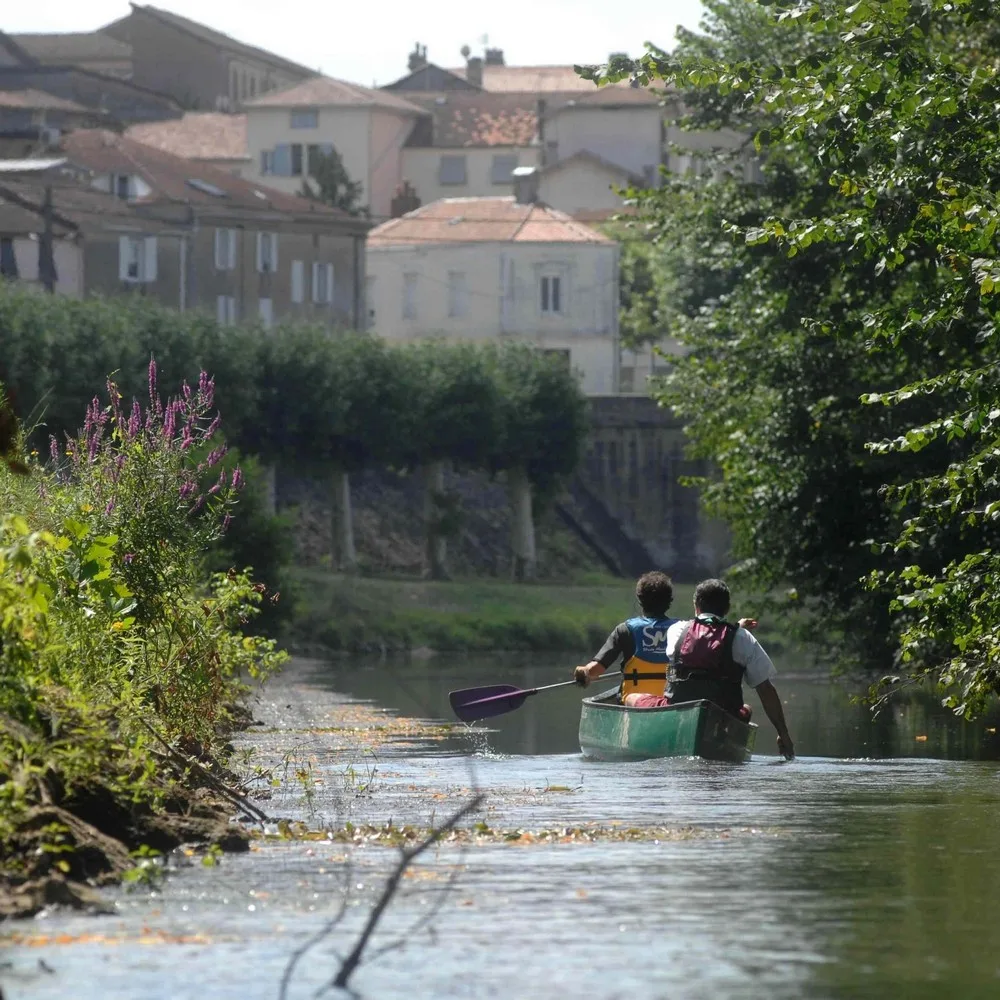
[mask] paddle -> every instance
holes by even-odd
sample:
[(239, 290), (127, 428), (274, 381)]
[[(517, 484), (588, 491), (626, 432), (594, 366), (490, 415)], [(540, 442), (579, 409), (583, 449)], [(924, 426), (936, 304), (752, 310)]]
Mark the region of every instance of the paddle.
[[(509, 713), (520, 707), (528, 697), (544, 691), (576, 685), (575, 679), (564, 682), (528, 689), (521, 689), (512, 685), (496, 685), (464, 689), (450, 692), (449, 697), (452, 709), (461, 721), (472, 722)], [(615, 672), (601, 677), (620, 676), (620, 672)]]

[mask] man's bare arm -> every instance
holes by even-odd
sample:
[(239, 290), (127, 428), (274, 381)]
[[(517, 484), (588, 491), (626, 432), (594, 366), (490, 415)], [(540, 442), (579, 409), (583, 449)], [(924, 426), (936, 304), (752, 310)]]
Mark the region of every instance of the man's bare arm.
[(767, 680), (756, 687), (763, 709), (778, 733), (778, 750), (788, 760), (792, 760), (794, 756), (794, 747), (787, 728), (780, 697), (771, 681)]

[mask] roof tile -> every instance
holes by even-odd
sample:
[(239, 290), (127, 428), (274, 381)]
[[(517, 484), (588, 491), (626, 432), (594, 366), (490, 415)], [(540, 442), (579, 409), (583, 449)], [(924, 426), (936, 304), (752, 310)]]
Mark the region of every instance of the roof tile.
[[(504, 146), (528, 146), (535, 140), (538, 128), (537, 101), (529, 95), (450, 92), (446, 95), (426, 95), (414, 96), (409, 99), (431, 114), (433, 121), (433, 136), (431, 145), (437, 147)], [(413, 145), (420, 144), (418, 132), (414, 136)]]
[(269, 93), (245, 102), (245, 107), (276, 107), (281, 108), (337, 106), (363, 106), (380, 107), (415, 114), (422, 114), (422, 108), (389, 92), (365, 87), (325, 76), (318, 75), (285, 89)]
[(614, 241), (567, 215), (540, 203), (520, 204), (512, 197), (471, 197), (439, 200), (377, 227), (368, 234), (368, 246), (374, 248), (406, 245), (447, 244), (474, 242), (532, 242), (610, 244)]
[(125, 131), (126, 136), (139, 142), (179, 157), (197, 160), (248, 160), (247, 119), (245, 114), (230, 114), (210, 112), (188, 112), (179, 119), (133, 125)]

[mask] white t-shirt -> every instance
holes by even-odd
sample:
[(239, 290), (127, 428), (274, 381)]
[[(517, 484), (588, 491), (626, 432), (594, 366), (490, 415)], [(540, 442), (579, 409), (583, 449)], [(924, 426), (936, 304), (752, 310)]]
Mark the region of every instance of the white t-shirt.
[[(733, 643), (732, 652), (735, 663), (743, 666), (746, 683), (754, 688), (768, 680), (772, 680), (777, 676), (777, 672), (767, 653), (750, 631), (741, 627), (737, 631)], [(687, 620), (677, 622), (670, 627), (667, 634), (667, 654), (673, 662), (676, 647), (691, 621)]]

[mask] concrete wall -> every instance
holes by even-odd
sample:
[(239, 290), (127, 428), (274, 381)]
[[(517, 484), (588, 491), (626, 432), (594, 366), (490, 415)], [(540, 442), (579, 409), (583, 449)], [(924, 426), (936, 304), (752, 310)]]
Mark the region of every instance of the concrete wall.
[(628, 173), (623, 169), (619, 171), (609, 170), (592, 161), (578, 159), (561, 164), (542, 173), (539, 191), (541, 200), (552, 207), (570, 214), (587, 210), (620, 210), (623, 205), (623, 200), (613, 188), (627, 188), (630, 184)]
[(646, 568), (659, 568), (687, 581), (722, 572), (728, 563), (728, 538), (723, 525), (705, 518), (700, 509), (698, 491), (679, 485), (678, 477), (705, 474), (706, 465), (684, 458), (686, 440), (681, 423), (671, 412), (658, 407), (648, 396), (602, 396), (590, 400), (591, 429), (584, 460), (576, 479), (605, 506), (627, 535), (643, 544), (653, 563)]
[[(547, 350), (568, 352), (571, 366), (579, 372), (585, 393), (614, 393), (617, 376), (617, 244), (468, 243), (464, 244), (390, 248), (368, 247), (367, 255), (369, 306), (375, 308), (371, 324), (377, 334), (394, 341), (416, 340), (438, 336), (473, 341), (508, 339), (525, 341)], [(556, 315), (541, 313), (539, 283), (542, 274), (560, 274), (564, 311)], [(466, 311), (459, 316), (449, 316), (451, 273), (464, 275)], [(413, 317), (403, 316), (408, 275), (414, 275)], [(501, 274), (508, 276), (506, 286), (501, 286)]]
[(641, 177), (652, 171), (653, 184), (657, 182), (655, 172), (661, 162), (663, 110), (658, 107), (598, 108), (580, 105), (550, 116), (545, 125), (546, 146), (552, 151), (551, 143), (555, 143), (555, 155), (547, 154), (549, 163), (565, 159), (580, 151), (588, 151)]
[[(420, 147), (405, 148), (402, 152), (402, 176), (412, 184), (424, 205), (443, 198), (462, 197), (503, 196), (513, 193), (513, 183), (510, 179), (500, 184), (494, 184), (492, 178), (493, 159), (497, 155), (518, 155), (518, 166), (538, 166), (540, 162), (540, 149), (535, 147), (495, 146), (491, 147), (428, 148)], [(466, 159), (466, 173), (467, 183), (463, 185), (441, 184), (439, 180), (439, 167), (442, 156), (464, 155)]]

